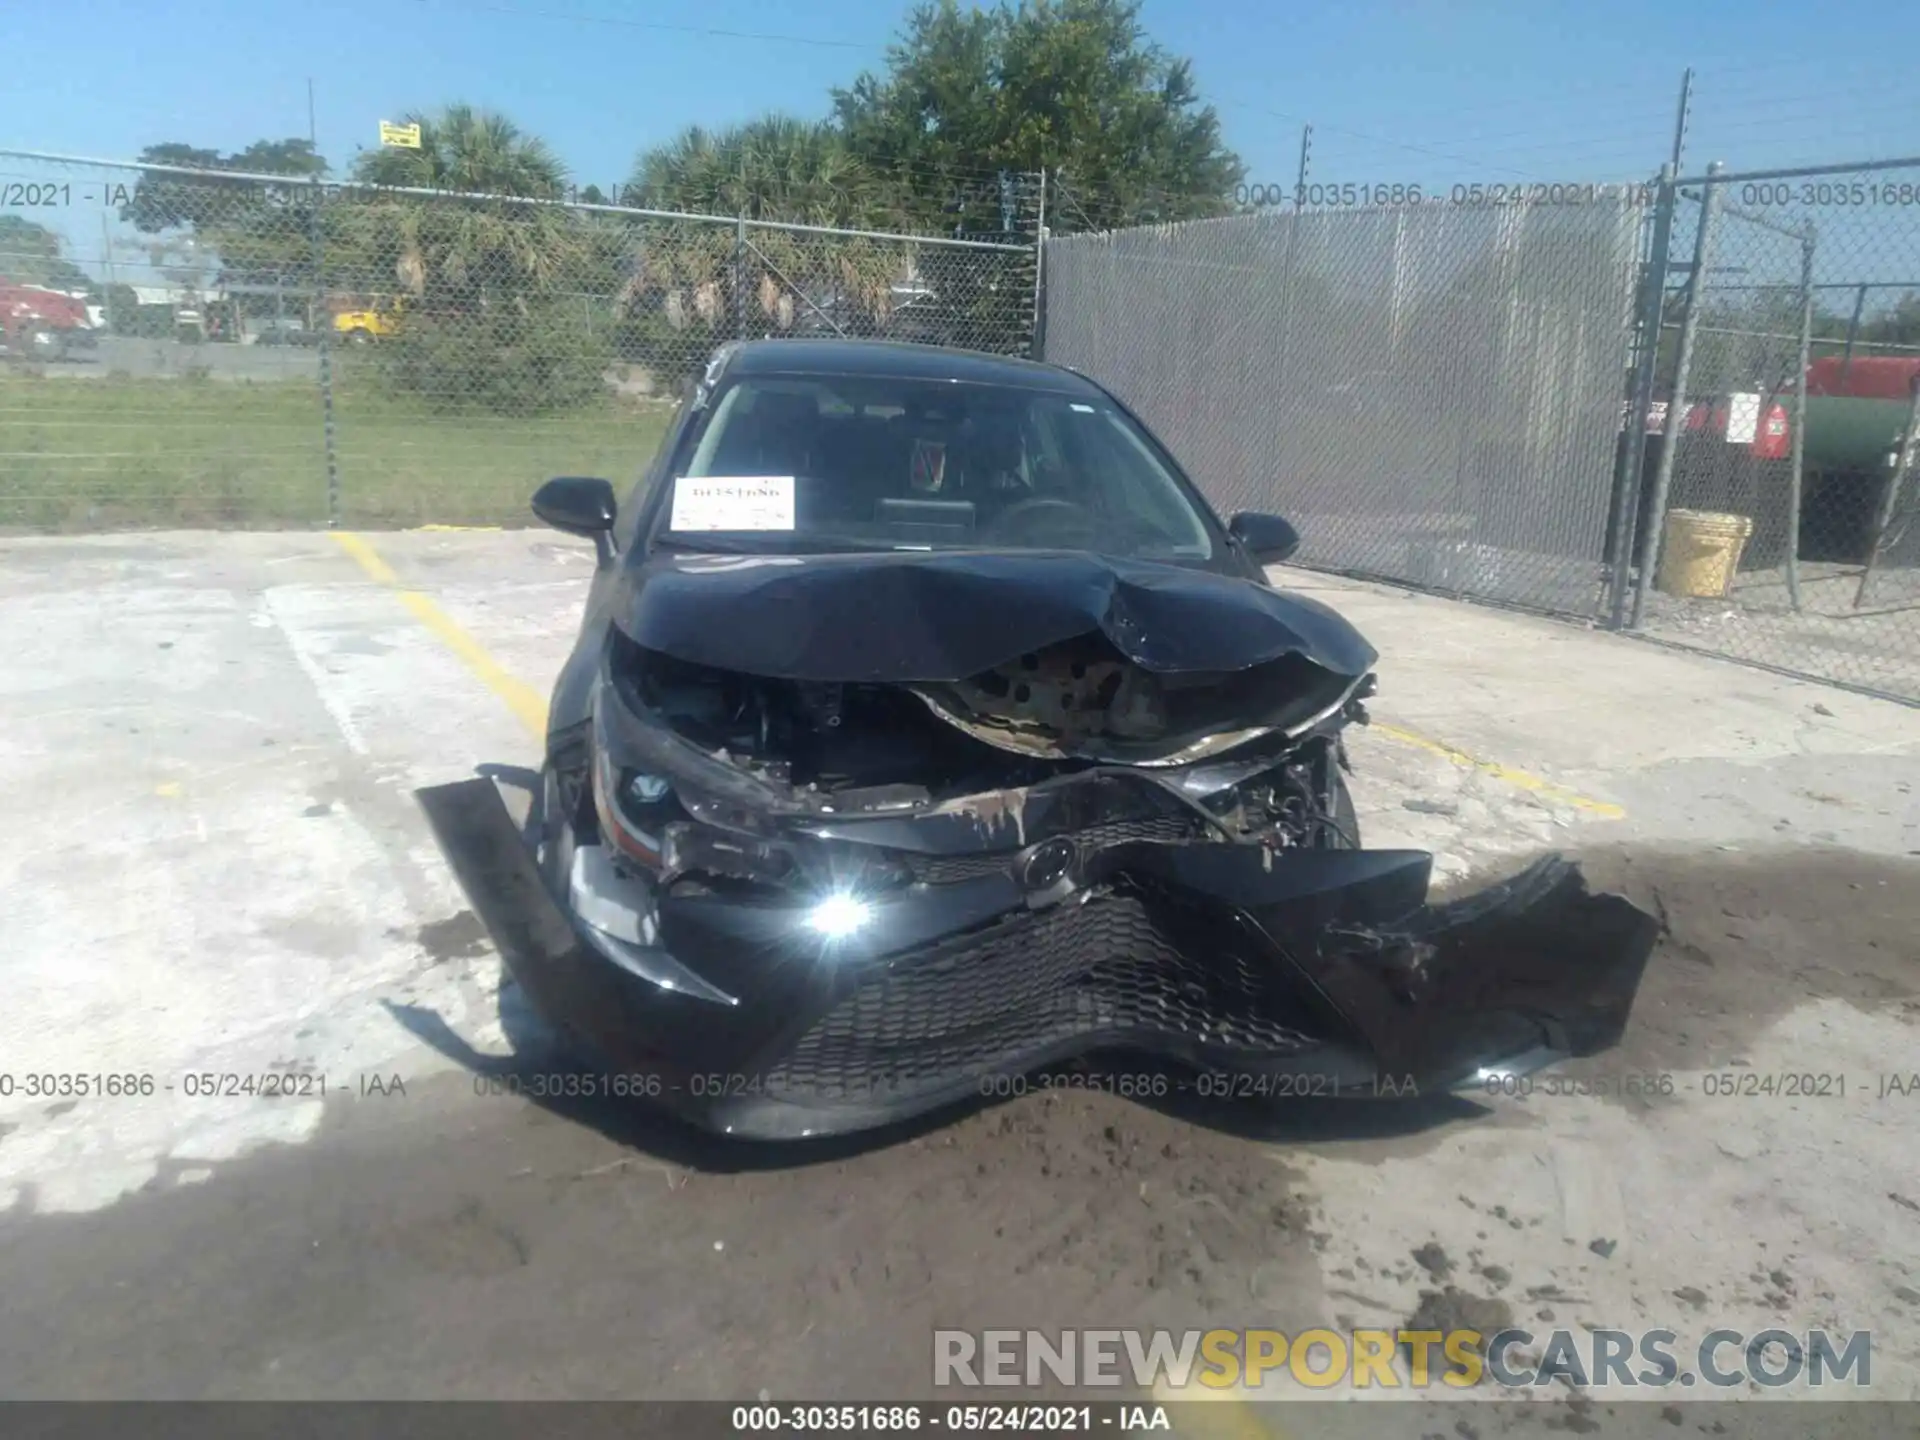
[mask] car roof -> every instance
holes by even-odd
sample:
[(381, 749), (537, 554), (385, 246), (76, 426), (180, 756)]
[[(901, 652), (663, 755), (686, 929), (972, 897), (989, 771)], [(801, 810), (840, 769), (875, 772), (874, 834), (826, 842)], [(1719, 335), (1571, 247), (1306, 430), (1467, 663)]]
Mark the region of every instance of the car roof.
[(737, 343), (727, 358), (724, 372), (730, 375), (802, 375), (941, 380), (1074, 395), (1087, 398), (1104, 398), (1103, 392), (1085, 377), (1064, 368), (1023, 359), (949, 347), (878, 340), (822, 339), (778, 339)]

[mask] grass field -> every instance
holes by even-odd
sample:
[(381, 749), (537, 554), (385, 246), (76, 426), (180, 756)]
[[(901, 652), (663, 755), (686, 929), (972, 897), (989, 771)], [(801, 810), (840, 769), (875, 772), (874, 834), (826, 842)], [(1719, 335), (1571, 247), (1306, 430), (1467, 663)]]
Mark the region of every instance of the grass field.
[[(330, 516), (322, 398), (316, 383), (109, 376), (83, 379), (0, 370), (0, 528), (52, 531), (114, 528), (275, 527), (325, 524)], [(542, 479), (559, 474), (602, 475), (623, 493), (651, 455), (673, 412), (664, 403), (615, 400), (580, 412), (528, 418), (480, 414), (444, 414), (350, 376), (337, 387), (334, 419), (340, 524), (379, 529), (424, 524), (528, 524), (528, 500)]]

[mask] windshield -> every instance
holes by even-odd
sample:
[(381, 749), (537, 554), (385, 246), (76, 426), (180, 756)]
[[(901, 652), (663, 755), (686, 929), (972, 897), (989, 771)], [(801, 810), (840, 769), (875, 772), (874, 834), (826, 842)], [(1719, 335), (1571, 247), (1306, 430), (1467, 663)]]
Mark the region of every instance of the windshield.
[(1215, 554), (1209, 528), (1138, 425), (1108, 402), (1021, 388), (895, 378), (766, 376), (744, 379), (722, 390), (677, 476), (656, 536), (676, 548), (804, 552), (840, 549), (1086, 549), (1118, 557), (1206, 562)]

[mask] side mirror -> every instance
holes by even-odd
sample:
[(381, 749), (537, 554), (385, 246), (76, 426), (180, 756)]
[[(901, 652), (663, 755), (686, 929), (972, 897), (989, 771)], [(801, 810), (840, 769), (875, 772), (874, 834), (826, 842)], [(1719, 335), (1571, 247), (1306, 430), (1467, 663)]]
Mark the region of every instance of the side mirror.
[(616, 497), (611, 483), (604, 478), (564, 476), (551, 479), (541, 486), (533, 498), (531, 507), (536, 516), (557, 530), (589, 538), (602, 536), (611, 531), (616, 517)]
[(1262, 564), (1274, 564), (1286, 561), (1296, 553), (1301, 543), (1301, 536), (1289, 521), (1279, 516), (1260, 512), (1241, 512), (1234, 515), (1228, 526), (1229, 532), (1254, 559)]

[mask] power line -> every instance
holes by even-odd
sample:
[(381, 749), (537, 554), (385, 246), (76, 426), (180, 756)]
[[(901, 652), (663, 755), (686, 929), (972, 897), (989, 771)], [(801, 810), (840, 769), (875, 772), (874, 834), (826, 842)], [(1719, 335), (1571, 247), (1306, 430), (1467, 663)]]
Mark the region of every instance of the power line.
[[(1327, 133), (1342, 135), (1379, 146), (1421, 154), (1474, 168), (1492, 170), (1536, 180), (1547, 178), (1536, 173), (1490, 164), (1447, 152), (1371, 135), (1337, 126), (1325, 125), (1313, 120), (1317, 134), (1324, 129)], [(1298, 123), (1307, 123), (1307, 117), (1268, 109), (1264, 107), (1241, 105), (1234, 108), (1252, 109), (1276, 118)]]
[[(884, 50), (886, 45), (768, 32), (745, 31), (634, 20), (625, 18), (526, 8), (470, 0), (458, 8), (531, 18), (538, 18), (713, 38), (777, 42), (783, 44), (871, 52)], [(423, 4), (431, 4), (433, 0), (418, 0)]]

